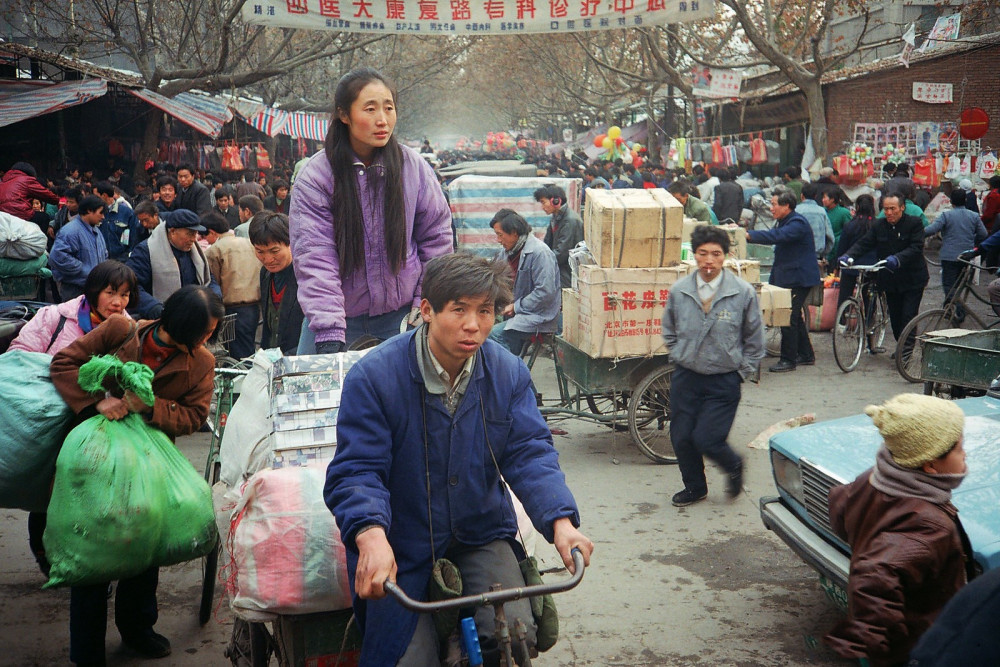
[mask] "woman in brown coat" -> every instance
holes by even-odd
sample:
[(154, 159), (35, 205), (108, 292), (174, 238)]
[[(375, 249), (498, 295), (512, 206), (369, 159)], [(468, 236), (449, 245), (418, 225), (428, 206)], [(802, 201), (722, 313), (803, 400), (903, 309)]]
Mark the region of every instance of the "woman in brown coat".
[[(224, 314), (224, 307), (219, 297), (207, 288), (191, 285), (182, 288), (166, 300), (161, 319), (136, 323), (121, 315), (112, 315), (103, 324), (59, 352), (51, 363), (51, 375), (55, 387), (78, 416), (79, 421), (100, 414), (111, 420), (122, 419), (131, 412), (141, 413), (146, 422), (174, 438), (195, 432), (207, 419), (214, 381), (214, 356), (204, 347)], [(159, 568), (154, 567), (135, 577), (119, 581), (116, 595), (115, 620), (124, 644), (145, 657), (164, 657), (170, 653), (170, 642), (152, 629), (157, 619), (156, 591)], [(71, 660), (78, 665), (104, 665), (108, 584), (72, 587), (70, 616)], [(109, 386), (103, 396), (86, 392), (78, 384), (79, 370), (93, 355), (113, 354), (123, 361), (141, 362), (153, 369), (154, 406), (147, 406), (133, 393)]]
[(974, 574), (971, 546), (951, 501), (951, 492), (960, 485), (967, 472), (963, 447), (964, 412), (951, 401), (915, 394), (901, 394), (880, 405), (866, 408), (885, 441), (876, 456), (876, 465), (848, 485), (834, 487), (829, 494), (831, 527), (852, 549), (848, 586), (848, 616), (824, 639), (839, 655), (849, 658), (867, 658), (874, 667), (906, 665), (910, 651), (950, 599)]

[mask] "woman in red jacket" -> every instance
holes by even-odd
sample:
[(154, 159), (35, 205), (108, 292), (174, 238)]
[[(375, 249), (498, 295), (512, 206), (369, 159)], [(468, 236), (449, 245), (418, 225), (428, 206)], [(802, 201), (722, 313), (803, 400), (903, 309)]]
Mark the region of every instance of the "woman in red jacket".
[(0, 210), (16, 217), (30, 221), (33, 214), (32, 200), (36, 199), (48, 203), (58, 204), (59, 200), (58, 196), (43, 186), (37, 179), (37, 175), (32, 165), (26, 162), (17, 162), (4, 175), (0, 184)]

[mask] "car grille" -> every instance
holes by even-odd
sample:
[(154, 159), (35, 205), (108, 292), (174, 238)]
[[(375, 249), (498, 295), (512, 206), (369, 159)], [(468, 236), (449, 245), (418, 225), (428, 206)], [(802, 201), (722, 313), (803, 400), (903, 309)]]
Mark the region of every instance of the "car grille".
[(830, 525), (829, 514), (829, 500), (828, 495), (831, 487), (842, 483), (830, 474), (824, 471), (803, 457), (800, 462), (802, 476), (803, 492), (806, 510), (809, 517), (820, 526), (829, 532), (833, 532)]

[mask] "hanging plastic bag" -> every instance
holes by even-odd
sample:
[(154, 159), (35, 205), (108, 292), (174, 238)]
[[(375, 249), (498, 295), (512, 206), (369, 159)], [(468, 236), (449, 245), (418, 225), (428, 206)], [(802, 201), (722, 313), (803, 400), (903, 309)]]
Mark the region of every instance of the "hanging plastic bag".
[[(164, 433), (146, 423), (140, 415), (133, 413), (121, 420), (111, 421), (98, 414), (69, 432), (58, 457), (44, 540), (45, 550), (52, 567), (46, 587), (93, 584), (135, 576), (151, 567), (177, 563), (206, 555), (217, 543), (210, 488)], [(153, 404), (152, 371), (141, 363), (123, 362), (112, 356), (95, 357), (80, 368), (80, 386), (89, 391), (102, 391), (105, 376), (112, 374), (123, 389), (131, 390), (148, 405)]]
[(936, 163), (933, 157), (929, 156), (917, 161), (914, 165), (912, 180), (914, 184), (923, 187), (938, 187), (940, 183), (939, 175), (936, 167)]
[(960, 160), (960, 165), (958, 177), (966, 177), (971, 176), (972, 172), (971, 156), (967, 154)]
[(977, 165), (977, 175), (984, 180), (987, 180), (993, 176), (997, 170), (997, 156), (991, 151), (978, 156)]
[(12, 350), (0, 356), (0, 385), (3, 389), (3, 399), (0, 403), (0, 422), (4, 425), (0, 435), (0, 507), (22, 509), (30, 511), (45, 511), (48, 504), (50, 486), (56, 465), (56, 460), (64, 435), (74, 415), (51, 382), (49, 371), (51, 356), (43, 353)]
[(961, 162), (957, 155), (953, 154), (948, 158), (945, 173), (945, 178), (952, 179), (959, 178)]
[(766, 145), (762, 137), (759, 136), (751, 140), (750, 144), (751, 154), (751, 158), (748, 163), (754, 165), (763, 164), (767, 162), (767, 150)]
[(256, 157), (257, 167), (261, 169), (270, 169), (272, 166), (267, 149), (262, 144), (258, 144), (256, 150)]
[(767, 165), (780, 165), (780, 146), (777, 141), (765, 140), (765, 144), (767, 151)]
[(723, 154), (721, 142), (719, 139), (713, 139), (710, 144), (711, 156), (711, 164), (722, 164), (723, 160)]

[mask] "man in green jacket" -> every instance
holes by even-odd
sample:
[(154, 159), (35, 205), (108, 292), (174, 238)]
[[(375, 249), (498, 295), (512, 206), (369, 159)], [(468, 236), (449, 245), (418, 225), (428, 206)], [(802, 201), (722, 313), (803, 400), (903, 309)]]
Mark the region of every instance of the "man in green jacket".
[(835, 266), (836, 252), (843, 228), (852, 218), (850, 211), (845, 207), (838, 204), (836, 193), (840, 188), (825, 190), (821, 196), (821, 203), (826, 212), (831, 225), (834, 236), (834, 244), (833, 249), (827, 256), (828, 266)]
[(719, 224), (713, 221), (709, 207), (701, 200), (689, 193), (687, 184), (676, 180), (668, 189), (668, 192), (684, 206), (684, 216), (695, 219), (706, 224)]

